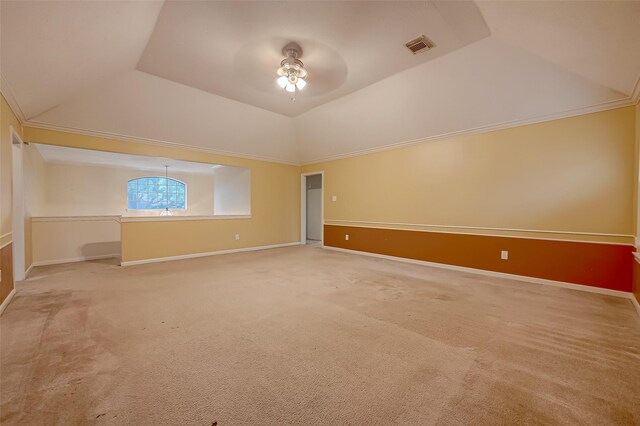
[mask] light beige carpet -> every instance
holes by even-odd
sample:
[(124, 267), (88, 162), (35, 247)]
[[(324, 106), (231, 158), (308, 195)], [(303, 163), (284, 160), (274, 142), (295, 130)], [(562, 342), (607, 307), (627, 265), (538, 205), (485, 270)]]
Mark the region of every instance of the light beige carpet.
[(640, 321), (629, 300), (570, 290), (322, 250), (316, 247), (296, 247), (123, 268), (108, 262), (91, 262), (37, 268), (1, 317), (1, 423), (6, 424), (59, 424), (212, 425), (298, 425), (427, 424), (448, 425), (517, 424), (640, 424)]

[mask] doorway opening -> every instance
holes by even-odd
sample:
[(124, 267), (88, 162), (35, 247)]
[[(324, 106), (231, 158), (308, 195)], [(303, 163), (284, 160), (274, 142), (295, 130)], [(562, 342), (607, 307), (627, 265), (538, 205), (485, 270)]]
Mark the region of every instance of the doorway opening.
[(315, 172), (302, 175), (301, 212), (301, 243), (312, 245), (323, 245), (323, 227), (324, 223), (323, 216), (323, 202), (324, 172)]

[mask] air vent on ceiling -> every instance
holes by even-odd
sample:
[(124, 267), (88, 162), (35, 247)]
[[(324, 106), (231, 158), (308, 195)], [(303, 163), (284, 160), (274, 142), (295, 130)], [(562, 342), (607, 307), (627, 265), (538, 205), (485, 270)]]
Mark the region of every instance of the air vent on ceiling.
[(430, 40), (426, 38), (427, 37), (423, 35), (406, 43), (405, 42), (405, 46), (415, 55), (419, 53), (424, 52), (429, 50), (435, 46)]

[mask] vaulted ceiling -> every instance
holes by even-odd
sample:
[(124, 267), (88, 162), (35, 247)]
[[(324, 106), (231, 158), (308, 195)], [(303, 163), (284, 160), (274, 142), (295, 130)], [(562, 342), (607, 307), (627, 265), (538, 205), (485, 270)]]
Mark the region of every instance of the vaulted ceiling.
[[(640, 94), (640, 2), (580, 1), (540, 1), (306, 2), (97, 1), (89, 2), (58, 1), (38, 2), (4, 1), (0, 3), (0, 71), (2, 92), (27, 125), (178, 144), (220, 152), (299, 164), (419, 142), (450, 135), (536, 121), (636, 103)], [(309, 71), (308, 86), (292, 101), (275, 83), (275, 71), (282, 57), (281, 48), (292, 40), (303, 46), (302, 60)], [(424, 33), (436, 46), (429, 51), (414, 56), (402, 44)]]

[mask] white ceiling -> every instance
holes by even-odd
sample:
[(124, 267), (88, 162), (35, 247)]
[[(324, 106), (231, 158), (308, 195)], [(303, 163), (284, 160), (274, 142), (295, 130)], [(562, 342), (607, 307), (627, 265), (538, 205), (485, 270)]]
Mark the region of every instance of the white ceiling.
[[(294, 116), (406, 69), (436, 58), (489, 35), (489, 31), (474, 2), (448, 3), (426, 2), (366, 2), (221, 2), (184, 1), (165, 3), (151, 37), (138, 65), (139, 70), (193, 87), (289, 116)], [(291, 41), (299, 43), (303, 50), (302, 60), (309, 72), (308, 86), (293, 103), (276, 84), (276, 71), (282, 59), (282, 48)], [(429, 37), (438, 47), (419, 55), (414, 55), (402, 44), (423, 34)]]
[(296, 163), (298, 159), (298, 150), (291, 118), (235, 101), (135, 70), (119, 73), (91, 88), (79, 92), (75, 97), (35, 118), (31, 122), (61, 124), (67, 128), (83, 131), (88, 130), (125, 136), (138, 136), (149, 140), (165, 141), (200, 148), (213, 148), (219, 153), (239, 154), (279, 161)]
[[(150, 1), (34, 2), (4, 2), (0, 2), (0, 82), (3, 94), (27, 124), (138, 139), (163, 141), (214, 151), (297, 164), (385, 148), (394, 145), (448, 135), (628, 104), (640, 97), (640, 2), (581, 1), (455, 2), (165, 2)], [(306, 51), (302, 58), (310, 71), (309, 84), (293, 104), (275, 84), (274, 72), (281, 58), (279, 51), (288, 40), (298, 41)], [(438, 45), (432, 51), (413, 57), (402, 44), (423, 33)]]
[[(568, 71), (523, 50), (515, 48), (494, 38), (488, 38), (466, 48), (428, 63), (403, 72), (302, 115), (296, 119), (296, 133), (300, 135), (301, 155), (308, 163), (349, 153), (362, 153), (395, 144), (410, 143), (432, 137), (527, 120), (533, 117), (543, 117), (547, 114), (575, 110), (587, 105), (600, 104), (620, 99), (623, 95)], [(330, 143), (340, 139), (340, 144)]]
[(61, 103), (82, 89), (90, 88), (118, 72), (131, 69), (135, 67), (148, 41), (162, 6), (161, 2), (133, 1), (114, 2), (102, 1), (91, 2), (51, 1), (1, 1), (0, 6), (0, 63), (2, 74), (10, 83), (11, 89), (26, 117), (32, 118)]
[(212, 175), (217, 168), (226, 166), (164, 158), (125, 154), (66, 147), (41, 144), (32, 144), (38, 151), (45, 162), (54, 163), (116, 167), (155, 172), (165, 174), (165, 165), (169, 166), (168, 173), (182, 173)]
[(489, 25), (494, 37), (539, 56), (590, 80), (630, 96), (637, 82), (640, 72), (640, 0), (627, 1), (536, 1), (514, 2), (495, 1), (479, 2), (479, 6)]

